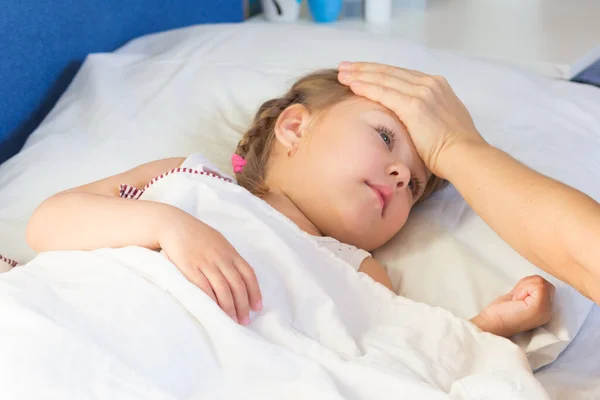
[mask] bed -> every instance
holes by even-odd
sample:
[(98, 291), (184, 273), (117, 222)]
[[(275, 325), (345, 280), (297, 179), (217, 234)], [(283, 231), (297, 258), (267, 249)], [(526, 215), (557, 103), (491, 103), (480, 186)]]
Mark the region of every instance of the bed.
[[(277, 94), (298, 76), (313, 69), (334, 66), (343, 59), (366, 59), (411, 67), (446, 76), (473, 114), (479, 128), (489, 141), (535, 168), (600, 199), (600, 91), (590, 86), (548, 80), (512, 68), (359, 33), (343, 33), (324, 27), (291, 27), (263, 24), (243, 24), (244, 8), (241, 1), (189, 2), (131, 1), (125, 6), (116, 2), (86, 2), (85, 6), (61, 0), (48, 7), (27, 2), (11, 6), (1, 19), (10, 40), (2, 44), (3, 61), (0, 65), (1, 75), (15, 77), (1, 82), (4, 95), (0, 115), (0, 233), (0, 251), (6, 269), (32, 260), (35, 255), (24, 243), (26, 221), (37, 204), (50, 194), (159, 158), (202, 152), (221, 169), (229, 172), (227, 157), (261, 101)], [(520, 276), (541, 272), (504, 245), (470, 210), (451, 186), (417, 210), (399, 236), (375, 254), (388, 268), (397, 292), (408, 298), (446, 309), (459, 317), (468, 318), (499, 293), (510, 287)], [(589, 355), (600, 345), (600, 311), (566, 285), (557, 282), (557, 300), (553, 320), (545, 327), (513, 339), (525, 352), (540, 381), (552, 399), (586, 399), (600, 397), (600, 359)]]

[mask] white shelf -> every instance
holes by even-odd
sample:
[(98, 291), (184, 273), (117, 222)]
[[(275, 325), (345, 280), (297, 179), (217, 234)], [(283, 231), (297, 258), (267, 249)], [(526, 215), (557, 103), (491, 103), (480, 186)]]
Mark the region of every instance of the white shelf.
[[(409, 8), (396, 10), (390, 24), (386, 26), (371, 26), (360, 20), (342, 20), (328, 25), (338, 28), (372, 32), (407, 39), (431, 48), (447, 50), (471, 56), (496, 60), (517, 65), (547, 76), (569, 79), (574, 64), (600, 44), (600, 0), (428, 0), (422, 9)], [(305, 8), (302, 20), (295, 23), (312, 23)]]

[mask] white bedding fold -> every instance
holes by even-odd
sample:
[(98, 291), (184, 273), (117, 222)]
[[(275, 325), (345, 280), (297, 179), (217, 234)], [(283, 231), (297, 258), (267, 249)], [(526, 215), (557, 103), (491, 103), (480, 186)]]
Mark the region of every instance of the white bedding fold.
[(475, 326), (440, 309), (399, 297), (329, 253), (279, 213), (234, 184), (203, 175), (174, 173), (158, 181), (143, 193), (142, 199), (166, 202), (178, 206), (218, 229), (256, 270), (263, 295), (264, 310), (252, 315), (249, 328), (237, 325), (159, 253), (136, 247), (80, 252), (51, 252), (42, 254), (27, 265), (0, 276), (0, 375), (3, 399), (62, 398), (227, 399), (231, 398), (290, 399), (546, 399), (545, 393), (531, 373), (524, 353), (510, 341), (480, 332)]

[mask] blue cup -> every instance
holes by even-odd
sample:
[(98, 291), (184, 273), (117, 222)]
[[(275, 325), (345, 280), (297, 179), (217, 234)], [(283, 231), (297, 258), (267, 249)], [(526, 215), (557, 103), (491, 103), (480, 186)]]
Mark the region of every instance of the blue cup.
[(341, 12), (343, 0), (308, 0), (308, 4), (309, 8), (314, 20), (319, 23), (327, 23), (332, 22), (337, 20)]

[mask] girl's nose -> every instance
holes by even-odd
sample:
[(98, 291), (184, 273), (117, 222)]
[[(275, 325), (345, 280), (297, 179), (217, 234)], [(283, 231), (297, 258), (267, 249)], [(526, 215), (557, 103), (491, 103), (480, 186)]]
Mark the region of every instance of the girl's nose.
[(411, 172), (409, 168), (405, 164), (398, 162), (391, 164), (390, 165), (388, 173), (394, 178), (396, 182), (396, 186), (398, 189), (402, 189), (408, 185), (411, 178)]

